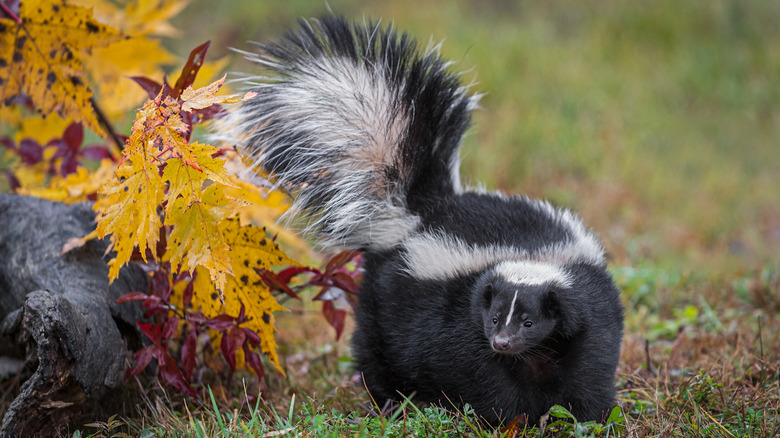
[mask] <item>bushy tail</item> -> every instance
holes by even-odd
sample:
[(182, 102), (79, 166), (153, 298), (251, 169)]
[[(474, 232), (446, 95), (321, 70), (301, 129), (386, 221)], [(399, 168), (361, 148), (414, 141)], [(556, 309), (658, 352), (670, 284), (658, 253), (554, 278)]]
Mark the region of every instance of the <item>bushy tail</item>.
[(249, 59), (267, 68), (264, 75), (250, 77), (245, 80), (259, 95), (243, 104), (219, 124), (217, 136), (234, 143), (258, 165), (273, 175), (295, 195), (294, 210), (305, 213), (320, 245), (327, 249), (351, 248), (377, 250), (393, 246), (416, 229), (420, 220), (414, 211), (434, 197), (447, 196), (460, 191), (458, 147), (478, 98), (469, 95), (434, 49), (421, 54), (414, 39), (377, 24), (351, 25), (342, 18), (328, 17), (320, 20), (299, 22), (299, 30), (286, 34), (279, 42), (260, 46), (259, 54), (244, 53)]

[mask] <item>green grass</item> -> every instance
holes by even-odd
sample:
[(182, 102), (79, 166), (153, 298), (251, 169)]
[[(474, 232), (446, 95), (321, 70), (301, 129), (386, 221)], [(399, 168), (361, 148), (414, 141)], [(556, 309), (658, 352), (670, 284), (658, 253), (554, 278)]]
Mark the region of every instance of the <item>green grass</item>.
[[(423, 42), (444, 40), (442, 52), (477, 92), (486, 93), (462, 148), (464, 180), (496, 189), (544, 198), (577, 211), (604, 240), (626, 307), (626, 330), (617, 384), (624, 426), (598, 431), (591, 425), (560, 423), (544, 430), (542, 436), (614, 436), (620, 427), (622, 436), (730, 436), (773, 437), (780, 433), (780, 153), (780, 3), (758, 0), (624, 2), (616, 0), (573, 2), (383, 1), (329, 0), (331, 10), (355, 18), (379, 18), (415, 35)], [(120, 412), (125, 425), (115, 430), (138, 436), (401, 436), (405, 435), (506, 436), (480, 426), (466, 415), (407, 403), (394, 417), (375, 417), (359, 406), (371, 406), (370, 398), (352, 379), (347, 340), (337, 341), (309, 305), (299, 313), (279, 317), (280, 354), (287, 374), (272, 373), (264, 379), (263, 404), (242, 403), (243, 384), (220, 382), (221, 394), (202, 406), (188, 405), (148, 383), (131, 400), (143, 399), (137, 408), (117, 407), (73, 426), (86, 436), (99, 430), (82, 425)], [(170, 44), (181, 55), (204, 40), (213, 39), (210, 57), (227, 56), (227, 47), (247, 48), (246, 40), (270, 40), (300, 16), (317, 16), (327, 11), (325, 2), (214, 1), (195, 0), (177, 23), (186, 36)], [(234, 70), (252, 68), (235, 58)]]
[(617, 406), (605, 424), (590, 422), (578, 422), (564, 407), (554, 406), (543, 425), (539, 427), (530, 427), (514, 424), (496, 431), (478, 422), (467, 405), (462, 411), (447, 410), (436, 406), (419, 407), (408, 400), (383, 415), (354, 412), (347, 413), (334, 409), (325, 409), (315, 400), (309, 399), (297, 404), (293, 394), (288, 410), (264, 409), (259, 401), (242, 412), (238, 411), (225, 411), (218, 404), (212, 392), (208, 392), (211, 403), (193, 413), (186, 406), (187, 415), (179, 415), (165, 408), (170, 402), (158, 403), (157, 408), (149, 410), (143, 424), (134, 419), (124, 423), (113, 416), (104, 422), (91, 423), (85, 426), (96, 431), (89, 434), (80, 430), (73, 433), (72, 437), (91, 436), (128, 436), (123, 430), (128, 428), (134, 436), (147, 437), (155, 436), (232, 437), (282, 436), (297, 437), (340, 437), (344, 436), (365, 437), (433, 436), (440, 437), (486, 437), (523, 435), (532, 436), (564, 434), (578, 436), (617, 436), (626, 428), (626, 420), (621, 409)]

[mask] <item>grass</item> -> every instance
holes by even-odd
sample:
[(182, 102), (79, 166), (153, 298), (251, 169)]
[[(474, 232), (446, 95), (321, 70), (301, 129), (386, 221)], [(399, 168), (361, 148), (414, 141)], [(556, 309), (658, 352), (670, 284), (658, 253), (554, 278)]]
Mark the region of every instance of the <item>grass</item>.
[[(470, 183), (547, 199), (577, 211), (603, 239), (626, 306), (626, 328), (617, 384), (622, 418), (603, 430), (587, 424), (550, 422), (547, 429), (527, 431), (529, 436), (724, 436), (772, 437), (780, 435), (780, 150), (780, 4), (758, 0), (624, 2), (616, 0), (575, 2), (379, 1), (329, 0), (330, 9), (358, 19), (380, 17), (423, 40), (443, 41), (442, 53), (477, 91), (486, 93), (463, 147), (462, 175)], [(126, 432), (134, 436), (510, 436), (518, 430), (493, 431), (480, 426), (467, 415), (408, 403), (393, 416), (377, 418), (361, 407), (372, 403), (360, 386), (352, 381), (347, 338), (338, 341), (309, 304), (296, 313), (280, 316), (278, 338), (287, 376), (275, 372), (264, 379), (263, 403), (242, 402), (246, 390), (241, 381), (216, 382), (205, 406), (188, 405), (147, 381), (130, 391), (126, 400), (142, 400), (135, 409), (119, 404), (74, 425), (82, 437), (100, 432), (83, 424), (119, 413), (124, 425), (104, 433)], [(170, 44), (181, 55), (206, 39), (212, 39), (211, 57), (227, 56), (226, 47), (246, 48), (245, 40), (270, 40), (300, 16), (317, 16), (327, 11), (325, 2), (194, 1), (177, 23), (186, 36)], [(234, 59), (234, 70), (251, 68), (244, 61)]]
[[(555, 411), (543, 431), (537, 428), (524, 431), (512, 428), (493, 430), (474, 421), (467, 409), (463, 412), (407, 403), (394, 413), (378, 417), (367, 394), (353, 378), (346, 339), (335, 341), (331, 330), (309, 304), (278, 319), (280, 350), (286, 376), (274, 372), (263, 380), (263, 401), (245, 400), (255, 387), (250, 375), (232, 382), (215, 382), (203, 405), (183, 401), (179, 395), (168, 393), (147, 380), (122, 399), (139, 400), (138, 408), (114, 407), (75, 426), (86, 436), (99, 430), (82, 425), (121, 412), (126, 425), (116, 429), (137, 436), (223, 436), (227, 437), (296, 436), (439, 436), (478, 437), (515, 436), (719, 436), (773, 437), (780, 434), (780, 326), (776, 320), (780, 307), (780, 272), (767, 270), (724, 281), (650, 268), (620, 268), (613, 271), (626, 297), (627, 327), (617, 381), (619, 414), (607, 426), (567, 422), (565, 412)], [(679, 298), (684, 294), (691, 295), (689, 301)]]

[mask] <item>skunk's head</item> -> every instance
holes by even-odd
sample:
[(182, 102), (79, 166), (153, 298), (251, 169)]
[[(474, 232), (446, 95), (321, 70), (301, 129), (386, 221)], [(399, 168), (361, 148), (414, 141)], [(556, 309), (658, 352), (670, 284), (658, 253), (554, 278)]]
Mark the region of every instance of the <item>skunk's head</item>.
[(565, 322), (560, 320), (565, 317), (559, 296), (571, 288), (571, 279), (563, 270), (556, 266), (545, 263), (525, 261), (502, 262), (485, 273), (477, 284), (484, 332), (493, 350), (498, 353), (509, 355), (520, 355), (543, 345), (544, 341), (557, 333)]

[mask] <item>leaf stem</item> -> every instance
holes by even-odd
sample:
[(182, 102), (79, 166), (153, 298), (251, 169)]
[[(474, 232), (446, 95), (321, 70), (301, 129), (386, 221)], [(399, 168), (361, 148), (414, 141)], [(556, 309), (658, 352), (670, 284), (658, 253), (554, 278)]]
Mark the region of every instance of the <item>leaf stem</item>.
[(100, 124), (108, 133), (111, 138), (114, 142), (117, 147), (117, 149), (120, 153), (124, 147), (124, 143), (119, 137), (108, 118), (94, 98), (95, 97), (91, 97), (90, 102), (97, 116), (98, 120)]
[(0, 2), (0, 9), (1, 9), (13, 20), (19, 25), (22, 25), (22, 20), (11, 10), (9, 6), (8, 6), (2, 2)]

